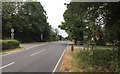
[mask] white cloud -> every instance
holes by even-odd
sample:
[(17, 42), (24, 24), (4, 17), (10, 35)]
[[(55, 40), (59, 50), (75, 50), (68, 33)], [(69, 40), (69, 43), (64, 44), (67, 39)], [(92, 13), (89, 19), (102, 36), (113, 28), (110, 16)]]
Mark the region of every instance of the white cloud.
[[(64, 11), (67, 9), (65, 5), (63, 4), (67, 1), (63, 0), (39, 0), (43, 6), (47, 14), (48, 18), (48, 20), (47, 20), (51, 26), (55, 29), (56, 28), (58, 28), (58, 25), (61, 25), (61, 22), (64, 21), (63, 16)], [(59, 34), (63, 36), (63, 37), (67, 37), (68, 35), (66, 32), (60, 29), (59, 30)]]

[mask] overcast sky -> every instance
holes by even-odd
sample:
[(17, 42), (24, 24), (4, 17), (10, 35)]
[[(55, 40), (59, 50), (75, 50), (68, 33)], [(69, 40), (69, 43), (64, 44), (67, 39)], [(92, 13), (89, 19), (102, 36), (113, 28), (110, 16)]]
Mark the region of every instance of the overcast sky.
[[(61, 22), (64, 21), (63, 16), (64, 11), (67, 9), (65, 5), (63, 4), (67, 1), (63, 0), (37, 0), (40, 1), (44, 8), (46, 12), (48, 17), (48, 21), (49, 23), (52, 27), (53, 28), (55, 29), (58, 28), (58, 25), (61, 25)], [(63, 30), (59, 29), (59, 34), (63, 36), (63, 37), (67, 37), (69, 35)]]

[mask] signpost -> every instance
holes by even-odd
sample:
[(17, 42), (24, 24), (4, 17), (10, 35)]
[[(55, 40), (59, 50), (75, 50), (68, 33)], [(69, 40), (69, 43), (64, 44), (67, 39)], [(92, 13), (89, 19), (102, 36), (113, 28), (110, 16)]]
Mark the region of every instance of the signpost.
[(43, 39), (43, 34), (41, 34), (41, 42)]
[(14, 39), (14, 28), (11, 28), (11, 39)]

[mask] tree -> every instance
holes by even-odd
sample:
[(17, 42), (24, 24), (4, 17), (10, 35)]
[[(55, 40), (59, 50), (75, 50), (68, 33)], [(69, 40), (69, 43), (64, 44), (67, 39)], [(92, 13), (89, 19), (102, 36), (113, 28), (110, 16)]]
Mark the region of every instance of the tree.
[(112, 43), (115, 39), (116, 40), (120, 42), (120, 36), (119, 38), (120, 34), (120, 13), (119, 15), (120, 11), (120, 2), (116, 3), (110, 3), (106, 4), (105, 11), (106, 9), (106, 16), (105, 14), (106, 19), (105, 23), (106, 21), (105, 30), (106, 33), (104, 34), (108, 35), (107, 39), (109, 40), (107, 41), (112, 41)]
[[(68, 7), (68, 11), (67, 9), (64, 14), (64, 18), (65, 22), (61, 23), (63, 24), (59, 26), (61, 29), (65, 29), (65, 31), (69, 34), (69, 38), (72, 39), (76, 40), (75, 41), (75, 45), (77, 41), (82, 40), (83, 40), (83, 36), (84, 32), (83, 34), (83, 28), (81, 27), (84, 27), (84, 24), (82, 20), (82, 17), (78, 17), (79, 15), (82, 16), (80, 13), (76, 13), (77, 11), (75, 10), (79, 7), (76, 6), (80, 4), (76, 3), (76, 5), (73, 3), (70, 4), (66, 7)], [(82, 11), (81, 9), (80, 11)]]
[[(104, 3), (100, 2), (94, 3), (91, 2), (87, 3), (82, 2), (82, 3), (71, 2), (71, 3), (67, 5), (67, 9), (64, 14), (64, 18), (65, 22), (61, 23), (63, 24), (59, 26), (60, 28), (65, 30), (69, 35), (72, 39), (78, 40), (82, 40), (83, 36), (86, 35), (88, 36), (88, 41), (90, 41), (91, 43), (92, 38), (93, 38), (96, 44), (103, 44), (104, 42), (104, 40), (109, 41), (110, 41), (111, 38), (112, 40), (112, 41), (116, 39), (120, 41), (118, 37), (120, 37), (117, 35), (120, 35), (120, 29), (119, 31), (120, 25), (119, 27), (120, 22), (119, 24), (120, 18), (119, 20), (120, 13), (119, 15), (120, 11), (120, 4), (119, 4), (120, 2), (116, 3)], [(113, 33), (114, 34), (113, 37), (109, 36), (109, 35)], [(110, 38), (105, 38), (105, 37), (109, 37)], [(112, 30), (111, 28), (112, 25)]]
[(50, 30), (51, 32), (51, 27), (50, 27), (48, 22), (47, 21), (46, 13), (42, 6), (40, 2), (4, 2), (2, 3), (3, 9), (2, 7), (3, 11), (2, 17), (3, 21), (2, 23), (3, 31), (3, 39), (10, 38), (10, 29), (13, 28), (15, 29), (15, 39), (16, 39), (22, 42), (38, 41), (41, 41), (41, 34), (43, 34), (43, 41), (47, 41), (50, 40), (51, 33)]

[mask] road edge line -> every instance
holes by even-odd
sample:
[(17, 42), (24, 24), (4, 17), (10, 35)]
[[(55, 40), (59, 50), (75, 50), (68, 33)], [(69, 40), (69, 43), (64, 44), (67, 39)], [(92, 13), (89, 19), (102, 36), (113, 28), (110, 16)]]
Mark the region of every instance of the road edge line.
[(46, 43), (42, 44), (41, 44), (30, 48), (22, 50), (15, 52), (2, 55), (0, 55), (1, 57), (4, 56), (10, 55), (16, 53), (17, 53), (28, 50), (39, 46), (45, 45)]
[(55, 72), (58, 66), (64, 55), (64, 54), (68, 47), (68, 44), (67, 46), (63, 52), (60, 58), (54, 68), (52, 72), (53, 74)]

